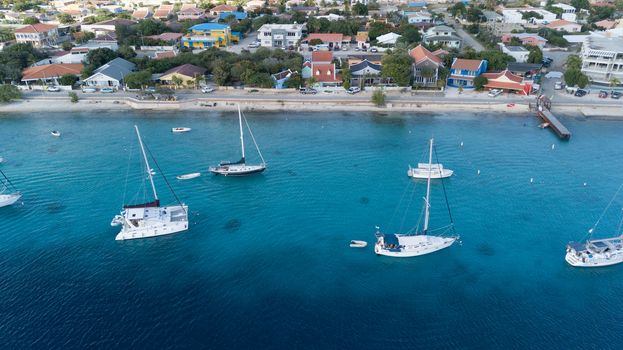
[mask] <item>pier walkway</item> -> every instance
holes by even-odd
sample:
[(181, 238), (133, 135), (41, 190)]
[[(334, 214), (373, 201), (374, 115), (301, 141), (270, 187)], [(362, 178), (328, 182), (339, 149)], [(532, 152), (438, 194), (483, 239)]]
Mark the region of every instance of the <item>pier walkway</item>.
[(549, 124), (549, 128), (551, 128), (561, 139), (565, 140), (569, 140), (571, 136), (571, 133), (550, 110), (551, 106), (551, 102), (546, 96), (542, 96), (537, 99), (536, 110), (537, 108), (537, 114), (544, 122)]

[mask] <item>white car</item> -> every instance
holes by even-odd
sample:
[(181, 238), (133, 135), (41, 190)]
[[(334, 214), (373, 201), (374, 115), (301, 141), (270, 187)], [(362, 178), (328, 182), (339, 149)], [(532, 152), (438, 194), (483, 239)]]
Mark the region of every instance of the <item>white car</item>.
[(61, 91), (60, 87), (56, 86), (48, 86), (47, 91), (50, 92), (59, 92)]
[(89, 87), (84, 87), (86, 88), (82, 88), (82, 92), (85, 93), (92, 93), (97, 92), (97, 88)]
[(488, 94), (489, 97), (496, 97), (502, 93), (503, 91), (499, 89), (495, 89), (491, 90)]
[(210, 93), (215, 91), (216, 90), (212, 87), (206, 86), (201, 89), (201, 91), (204, 93)]
[(564, 87), (563, 83), (559, 81), (555, 82), (555, 84), (554, 89), (557, 90), (562, 90)]
[(349, 94), (355, 94), (360, 92), (362, 90), (358, 87), (351, 87), (345, 91)]
[(248, 46), (248, 48), (256, 48), (260, 47), (260, 42), (255, 41), (255, 42), (250, 43)]

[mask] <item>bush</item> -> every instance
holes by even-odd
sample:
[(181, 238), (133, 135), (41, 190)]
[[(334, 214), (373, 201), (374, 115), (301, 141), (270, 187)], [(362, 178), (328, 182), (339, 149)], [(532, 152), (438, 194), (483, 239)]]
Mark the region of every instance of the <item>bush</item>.
[(70, 97), (70, 101), (73, 103), (77, 103), (79, 100), (77, 93), (72, 91), (73, 92), (69, 92), (68, 95)]
[(13, 100), (21, 98), (21, 93), (17, 87), (12, 85), (0, 85), (0, 102), (5, 103), (9, 102)]
[(74, 76), (76, 75), (68, 74), (64, 74), (59, 80), (60, 85), (68, 86), (72, 86), (78, 81), (78, 77)]
[(486, 77), (482, 76), (478, 76), (474, 78), (473, 83), (474, 81), (474, 86), (477, 91), (481, 91), (483, 90), (485, 85), (488, 83), (488, 79)]
[(371, 97), (371, 102), (375, 104), (378, 107), (384, 106), (385, 104), (385, 95), (382, 90), (378, 89), (374, 91)]

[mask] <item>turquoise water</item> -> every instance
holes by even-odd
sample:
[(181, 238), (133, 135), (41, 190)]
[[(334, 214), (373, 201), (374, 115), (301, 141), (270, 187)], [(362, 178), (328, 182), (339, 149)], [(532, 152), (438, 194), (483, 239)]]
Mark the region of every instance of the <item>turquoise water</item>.
[[(574, 134), (570, 142), (559, 141), (550, 131), (538, 129), (535, 117), (462, 114), (435, 115), (311, 114), (251, 114), (247, 116), (270, 168), (263, 174), (242, 179), (208, 176), (206, 167), (225, 159), (235, 160), (239, 157), (236, 113), (114, 113), (11, 115), (0, 117), (0, 155), (6, 159), (0, 166), (24, 194), (23, 205), (0, 209), (0, 342), (4, 348), (320, 348), (519, 348), (620, 348), (623, 341), (623, 266), (583, 270), (568, 267), (564, 261), (566, 241), (583, 239), (623, 180), (623, 122), (568, 117), (562, 120)], [(407, 166), (425, 160), (427, 137), (435, 136), (439, 160), (456, 174), (445, 183), (461, 243), (434, 254), (410, 260), (374, 256), (372, 247), (375, 224), (389, 232), (417, 225), (425, 183), (407, 178)], [(125, 200), (131, 202), (141, 181), (133, 124), (138, 124), (144, 139), (179, 196), (190, 208), (191, 230), (180, 234), (152, 239), (117, 242), (110, 221)], [(435, 228), (449, 223), (439, 182), (433, 184), (431, 224)], [(622, 201), (617, 200), (596, 231), (597, 236), (610, 236), (617, 228)], [(174, 200), (160, 177), (156, 181), (163, 202)], [(204, 173), (198, 180), (178, 181), (173, 176), (198, 171)], [(371, 244), (365, 249), (348, 248), (350, 239), (363, 239)], [(177, 126), (193, 127), (189, 134), (173, 135), (169, 128)], [(64, 133), (60, 139), (49, 136), (54, 128)], [(249, 141), (248, 158), (256, 157)]]

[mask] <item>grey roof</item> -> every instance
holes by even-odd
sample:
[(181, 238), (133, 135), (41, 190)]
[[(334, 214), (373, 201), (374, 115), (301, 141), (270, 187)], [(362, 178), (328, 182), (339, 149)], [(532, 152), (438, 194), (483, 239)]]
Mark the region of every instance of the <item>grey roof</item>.
[(527, 49), (521, 46), (506, 46), (506, 49), (513, 52), (524, 52), (528, 51)]
[(610, 37), (607, 37), (599, 35), (592, 35), (588, 37), (588, 41), (590, 49), (607, 51), (621, 53), (623, 52), (623, 38), (614, 36)]
[(518, 63), (520, 62), (509, 62), (508, 65), (507, 69), (512, 72), (521, 72), (523, 73), (533, 71), (537, 71), (541, 69), (543, 64)]
[(111, 61), (100, 67), (94, 71), (94, 75), (100, 73), (107, 76), (119, 81), (123, 80), (123, 77), (129, 73), (135, 68), (135, 64), (124, 59), (120, 58), (116, 58)]
[(444, 36), (446, 35), (440, 35), (436, 36), (425, 36), (425, 40), (430, 41), (439, 41), (443, 40), (447, 41), (450, 40), (459, 41), (463, 40), (459, 37), (454, 35)]
[(428, 30), (437, 31), (449, 32), (453, 32), (457, 31), (453, 28), (445, 25), (440, 25), (438, 26), (432, 27)]
[(350, 70), (354, 73), (369, 67), (370, 68), (374, 70), (379, 71), (381, 70), (381, 65), (371, 63), (366, 59), (365, 59), (359, 63), (350, 66)]

